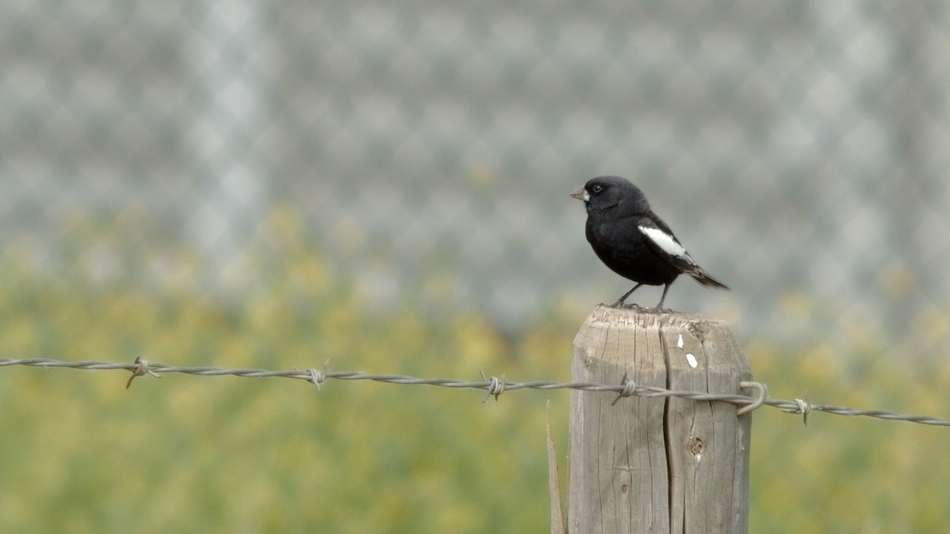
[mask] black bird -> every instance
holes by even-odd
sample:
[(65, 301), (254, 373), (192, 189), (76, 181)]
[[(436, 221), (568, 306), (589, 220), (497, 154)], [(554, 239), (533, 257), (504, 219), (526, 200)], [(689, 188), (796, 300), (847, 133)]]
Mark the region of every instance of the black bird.
[(574, 191), (570, 196), (584, 201), (588, 216), (586, 224), (586, 236), (594, 251), (604, 264), (618, 274), (635, 282), (635, 286), (618, 300), (613, 306), (622, 307), (626, 298), (642, 285), (665, 285), (663, 293), (656, 309), (661, 311), (669, 287), (680, 274), (688, 274), (704, 286), (727, 289), (728, 287), (709, 275), (697, 265), (674, 235), (669, 226), (652, 211), (646, 198), (639, 188), (624, 178), (613, 176), (602, 176), (591, 179), (583, 186)]

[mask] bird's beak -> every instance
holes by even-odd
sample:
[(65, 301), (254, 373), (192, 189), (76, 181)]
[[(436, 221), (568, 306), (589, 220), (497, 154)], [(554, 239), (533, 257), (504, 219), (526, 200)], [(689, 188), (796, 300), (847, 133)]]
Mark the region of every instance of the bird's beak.
[(589, 202), (590, 198), (589, 194), (585, 188), (581, 186), (571, 193), (570, 196), (577, 199), (582, 200), (585, 202)]

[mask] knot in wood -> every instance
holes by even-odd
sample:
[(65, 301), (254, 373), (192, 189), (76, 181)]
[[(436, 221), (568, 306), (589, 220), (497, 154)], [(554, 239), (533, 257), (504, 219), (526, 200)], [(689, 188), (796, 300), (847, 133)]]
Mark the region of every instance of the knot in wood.
[(711, 329), (709, 324), (705, 322), (699, 321), (694, 321), (689, 323), (687, 328), (689, 332), (702, 342), (705, 341), (706, 337), (709, 333)]
[(688, 451), (695, 456), (697, 460), (701, 457), (705, 449), (705, 445), (704, 441), (700, 438), (694, 436), (689, 439), (687, 447)]

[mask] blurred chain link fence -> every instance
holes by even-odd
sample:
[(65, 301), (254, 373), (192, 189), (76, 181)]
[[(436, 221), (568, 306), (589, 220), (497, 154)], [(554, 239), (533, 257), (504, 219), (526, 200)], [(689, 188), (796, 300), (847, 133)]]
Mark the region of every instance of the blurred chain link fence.
[[(638, 183), (701, 265), (735, 288), (731, 294), (710, 292), (685, 279), (674, 286), (668, 303), (676, 308), (731, 313), (749, 334), (785, 336), (831, 333), (853, 322), (908, 335), (924, 324), (945, 334), (950, 293), (950, 183), (950, 10), (942, 2), (777, 1), (392, 3), (217, 0), (196, 3), (10, 0), (0, 5), (0, 259), (26, 261), (39, 276), (54, 276), (62, 268), (81, 268), (92, 283), (130, 283), (159, 288), (183, 283), (197, 293), (240, 293), (262, 277), (249, 249), (274, 237), (269, 225), (275, 211), (295, 216), (320, 259), (372, 309), (393, 310), (409, 305), (441, 315), (457, 309), (482, 311), (513, 332), (564, 301), (583, 308), (616, 298), (631, 285), (599, 264), (583, 238), (583, 207), (567, 194), (595, 174), (620, 174)], [(183, 254), (193, 267), (183, 274), (176, 265)], [(659, 295), (645, 292), (637, 300), (651, 305)], [(77, 227), (97, 229), (85, 242)]]

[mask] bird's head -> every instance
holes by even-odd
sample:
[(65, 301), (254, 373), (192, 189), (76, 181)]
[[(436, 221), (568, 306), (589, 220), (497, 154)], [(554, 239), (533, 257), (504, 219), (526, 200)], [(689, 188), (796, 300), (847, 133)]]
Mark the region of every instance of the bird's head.
[(602, 176), (591, 179), (583, 186), (572, 192), (570, 196), (584, 201), (588, 211), (605, 211), (620, 206), (626, 211), (633, 213), (650, 211), (650, 207), (645, 197), (639, 188), (624, 178), (613, 176)]

